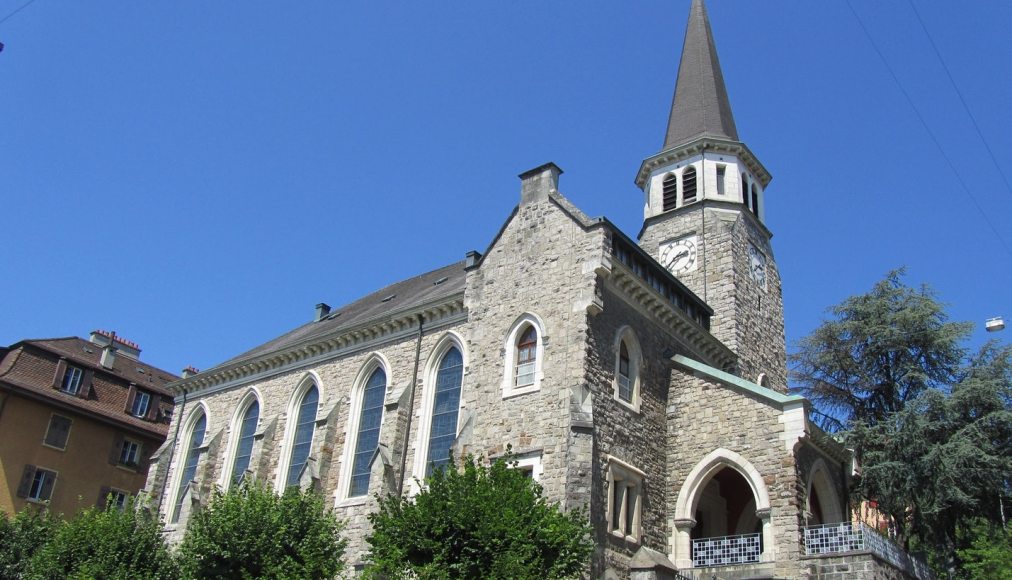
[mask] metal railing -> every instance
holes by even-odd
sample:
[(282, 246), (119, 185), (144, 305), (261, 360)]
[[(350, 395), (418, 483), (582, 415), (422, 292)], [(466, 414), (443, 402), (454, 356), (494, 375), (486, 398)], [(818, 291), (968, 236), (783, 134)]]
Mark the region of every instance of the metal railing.
[(754, 563), (759, 562), (761, 553), (761, 533), (696, 539), (692, 541), (692, 555), (693, 567), (708, 567)]
[(804, 546), (806, 555), (815, 556), (865, 550), (871, 552), (901, 570), (910, 572), (919, 579), (931, 579), (935, 577), (925, 563), (908, 554), (893, 542), (870, 527), (862, 523), (841, 522), (837, 523), (803, 527)]

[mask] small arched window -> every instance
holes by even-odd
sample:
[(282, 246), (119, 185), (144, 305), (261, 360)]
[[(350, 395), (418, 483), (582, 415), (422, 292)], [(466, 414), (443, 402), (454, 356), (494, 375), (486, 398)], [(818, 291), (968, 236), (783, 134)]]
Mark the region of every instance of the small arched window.
[(632, 403), (632, 379), (630, 371), (630, 362), (628, 350), (624, 339), (620, 345), (618, 372), (618, 394), (620, 399), (628, 403)]
[(178, 523), (185, 493), (189, 484), (194, 479), (199, 462), (206, 428), (206, 416), (201, 409), (199, 415), (192, 423), (182, 464), (182, 474), (179, 480), (176, 491), (176, 499), (170, 519), (170, 523)]
[(364, 495), (368, 493), (370, 474), (369, 463), (378, 445), (387, 383), (386, 374), (382, 368), (376, 368), (371, 374), (365, 385), (362, 397), (362, 403), (357, 432), (351, 480), (348, 496), (353, 497)]
[(242, 417), (239, 430), (239, 437), (231, 473), (231, 480), (233, 484), (238, 482), (248, 468), (250, 463), (253, 447), (255, 433), (259, 418), (259, 403), (254, 397)]
[(663, 179), (662, 186), (662, 211), (667, 211), (673, 209), (677, 206), (677, 177), (673, 174), (669, 174)]
[(691, 167), (686, 168), (682, 175), (683, 205), (694, 202), (696, 198), (697, 188), (697, 177), (695, 168), (690, 166)]
[(759, 196), (757, 188), (755, 184), (752, 184), (751, 193), (751, 209), (754, 215), (758, 217), (759, 215)]
[(526, 330), (521, 335), (517, 343), (517, 355), (515, 369), (515, 376), (514, 387), (519, 388), (527, 387), (534, 384), (535, 380), (537, 357), (537, 329), (533, 326), (528, 326)]
[(623, 327), (618, 334), (615, 345), (616, 351), (614, 389), (614, 398), (620, 402), (636, 411), (639, 410), (640, 400), (641, 366), (642, 354), (637, 338), (630, 327)]
[(463, 371), (463, 357), (457, 346), (449, 348), (440, 361), (435, 379), (435, 390), (427, 450), (426, 476), (448, 464), (450, 449), (457, 435), (457, 427)]
[(298, 485), (300, 476), (311, 451), (319, 400), (319, 391), (314, 383), (303, 395), (301, 402), (298, 406), (297, 421), (293, 437), (285, 486), (289, 487)]

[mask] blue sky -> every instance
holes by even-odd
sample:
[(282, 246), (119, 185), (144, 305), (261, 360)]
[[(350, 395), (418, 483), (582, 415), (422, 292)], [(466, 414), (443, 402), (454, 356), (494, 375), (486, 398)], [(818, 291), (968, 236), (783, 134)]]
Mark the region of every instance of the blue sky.
[[(657, 152), (663, 141), (689, 1), (425, 2), (129, 2), (37, 0), (0, 26), (0, 190), (4, 245), (0, 258), (0, 343), (110, 329), (140, 344), (146, 361), (174, 372), (189, 364), (205, 369), (309, 320), (318, 301), (338, 306), (389, 283), (462, 259), (468, 249), (484, 250), (519, 198), (518, 173), (552, 160), (565, 170), (559, 189), (589, 215), (605, 215), (634, 238), (642, 221), (641, 195), (632, 182), (641, 160)], [(993, 315), (1012, 317), (1011, 193), (990, 159), (906, 0), (850, 0), (994, 229), (987, 224), (928, 135), (843, 0), (709, 0), (708, 8), (739, 134), (775, 177), (767, 191), (767, 219), (782, 277), (789, 345), (815, 327), (828, 306), (867, 289), (893, 267), (908, 266), (908, 283), (933, 285), (955, 319), (975, 321), (974, 344), (984, 340), (983, 321)], [(1012, 44), (1007, 37), (1012, 4), (1002, 0), (918, 1), (919, 12), (1000, 164), (1012, 159)], [(24, 1), (0, 0), (0, 19)]]

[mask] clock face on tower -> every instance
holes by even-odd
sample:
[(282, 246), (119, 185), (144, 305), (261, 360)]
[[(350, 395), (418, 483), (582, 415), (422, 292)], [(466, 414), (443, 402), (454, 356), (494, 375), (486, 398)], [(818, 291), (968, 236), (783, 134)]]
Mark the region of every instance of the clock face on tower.
[(679, 239), (663, 243), (660, 247), (660, 261), (670, 272), (676, 275), (692, 271), (696, 269), (697, 265), (697, 253), (698, 239), (696, 235), (691, 235)]
[(765, 255), (755, 246), (750, 244), (748, 248), (749, 269), (751, 276), (759, 285), (761, 289), (766, 290), (767, 286), (767, 260)]

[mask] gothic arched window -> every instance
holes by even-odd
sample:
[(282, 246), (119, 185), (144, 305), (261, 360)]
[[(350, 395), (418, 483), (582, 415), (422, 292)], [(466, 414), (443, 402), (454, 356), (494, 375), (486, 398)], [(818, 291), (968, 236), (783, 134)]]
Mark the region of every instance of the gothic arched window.
[(185, 493), (189, 484), (194, 479), (199, 462), (206, 428), (206, 414), (200, 409), (195, 419), (191, 419), (191, 425), (189, 431), (189, 436), (185, 439), (187, 442), (185, 454), (182, 459), (182, 471), (176, 487), (176, 498), (170, 519), (170, 523), (178, 523)]
[(682, 175), (682, 179), (683, 205), (694, 202), (696, 197), (697, 189), (697, 177), (695, 168), (690, 166), (686, 168)]
[(754, 215), (758, 217), (759, 215), (759, 196), (757, 188), (755, 184), (752, 184), (751, 193), (751, 209)]
[(616, 341), (616, 351), (614, 390), (614, 398), (638, 412), (640, 404), (642, 352), (637, 339), (631, 328), (626, 326), (619, 331)]
[(529, 325), (519, 338), (516, 347), (517, 351), (514, 386), (518, 388), (528, 387), (534, 384), (536, 364), (537, 362), (537, 330), (533, 325)]
[(362, 496), (368, 493), (370, 475), (369, 464), (371, 458), (378, 446), (387, 381), (386, 374), (383, 368), (376, 368), (369, 377), (364, 387), (358, 423), (351, 479), (348, 497)]
[(662, 211), (667, 211), (673, 209), (677, 206), (677, 177), (673, 174), (669, 174), (663, 179), (662, 186)]
[(463, 371), (463, 356), (456, 346), (452, 346), (445, 353), (439, 363), (435, 377), (435, 389), (426, 456), (427, 460), (426, 477), (435, 470), (444, 467), (449, 461), (450, 448), (457, 435), (457, 427)]
[(742, 200), (748, 209), (751, 209), (751, 203), (749, 195), (749, 187), (746, 175), (743, 172), (741, 175), (741, 186)]
[(285, 488), (298, 485), (301, 472), (308, 459), (312, 445), (319, 400), (319, 392), (315, 384), (311, 385), (302, 396), (301, 401), (297, 407), (298, 411), (297, 420), (294, 431), (285, 482)]
[(238, 431), (238, 437), (234, 459), (232, 463), (231, 476), (231, 483), (237, 483), (249, 467), (252, 454), (255, 433), (259, 418), (260, 405), (257, 399), (252, 397), (242, 416)]

